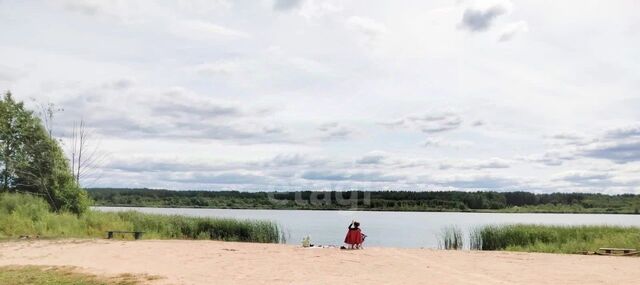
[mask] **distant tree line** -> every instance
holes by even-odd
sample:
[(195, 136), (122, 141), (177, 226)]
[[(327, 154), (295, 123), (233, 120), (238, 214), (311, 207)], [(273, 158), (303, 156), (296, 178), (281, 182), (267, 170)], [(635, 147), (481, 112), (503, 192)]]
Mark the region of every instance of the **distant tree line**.
[(309, 191), (295, 192), (250, 192), (228, 191), (178, 191), (147, 189), (123, 189), (95, 188), (88, 191), (97, 205), (110, 206), (175, 207), (264, 209), (321, 209), (334, 210), (355, 208), (363, 210), (414, 211), (489, 211), (512, 212), (626, 213), (637, 213), (640, 206), (640, 195), (613, 195), (578, 193), (560, 193), (538, 194), (527, 192), (497, 192), (481, 191), (473, 192), (451, 191), (433, 191), (423, 192), (399, 191), (313, 192)]

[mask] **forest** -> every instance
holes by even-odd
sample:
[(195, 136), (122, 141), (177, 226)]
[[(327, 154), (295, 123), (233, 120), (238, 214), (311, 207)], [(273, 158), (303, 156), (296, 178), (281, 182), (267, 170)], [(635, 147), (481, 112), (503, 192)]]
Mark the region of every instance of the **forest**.
[(214, 208), (249, 209), (297, 209), (320, 210), (348, 210), (407, 211), (471, 211), (504, 212), (559, 213), (638, 213), (640, 208), (640, 195), (627, 194), (615, 195), (580, 193), (561, 193), (539, 194), (527, 192), (499, 192), (481, 191), (473, 192), (451, 191), (424, 191), (420, 192), (404, 191), (382, 191), (322, 192), (303, 191), (299, 192), (250, 192), (228, 191), (177, 191), (154, 189), (93, 188), (87, 191), (97, 206), (175, 207)]

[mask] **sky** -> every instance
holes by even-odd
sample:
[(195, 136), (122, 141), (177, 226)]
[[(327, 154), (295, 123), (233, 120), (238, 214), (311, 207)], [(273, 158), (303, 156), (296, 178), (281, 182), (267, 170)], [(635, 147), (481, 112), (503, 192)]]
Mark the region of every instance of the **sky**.
[(39, 1), (0, 0), (0, 90), (9, 92), (35, 110), (39, 105), (51, 103), (61, 110), (55, 114), (53, 131), (68, 152), (73, 122), (84, 121), (90, 134), (90, 148), (101, 158), (82, 181), (84, 187), (139, 187), (177, 189), (263, 191), (316, 190), (475, 190), (551, 192), (640, 193), (640, 28), (640, 1), (431, 1), (201, 0), (191, 1), (61, 0)]

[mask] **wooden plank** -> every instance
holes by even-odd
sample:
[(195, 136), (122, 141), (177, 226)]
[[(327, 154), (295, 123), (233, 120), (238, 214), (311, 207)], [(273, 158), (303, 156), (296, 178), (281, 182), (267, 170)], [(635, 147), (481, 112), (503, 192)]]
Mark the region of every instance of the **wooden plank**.
[(107, 239), (112, 239), (114, 236), (114, 234), (133, 234), (134, 238), (137, 240), (141, 238), (144, 233), (145, 232), (139, 231), (107, 231)]
[(597, 254), (602, 255), (622, 256), (626, 256), (635, 255), (638, 253), (635, 249), (623, 248), (600, 248), (597, 252)]
[(637, 249), (625, 248), (601, 248), (598, 250), (602, 250), (619, 251), (634, 251)]

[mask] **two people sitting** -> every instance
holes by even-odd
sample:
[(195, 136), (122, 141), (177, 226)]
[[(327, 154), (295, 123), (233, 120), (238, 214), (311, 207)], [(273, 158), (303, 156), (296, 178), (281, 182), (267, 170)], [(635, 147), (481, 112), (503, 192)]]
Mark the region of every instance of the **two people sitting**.
[(366, 237), (366, 235), (362, 233), (361, 229), (359, 228), (360, 224), (360, 223), (354, 220), (355, 221), (352, 221), (348, 228), (348, 231), (344, 242), (349, 245), (349, 249), (360, 249), (362, 248), (362, 244), (364, 241)]

